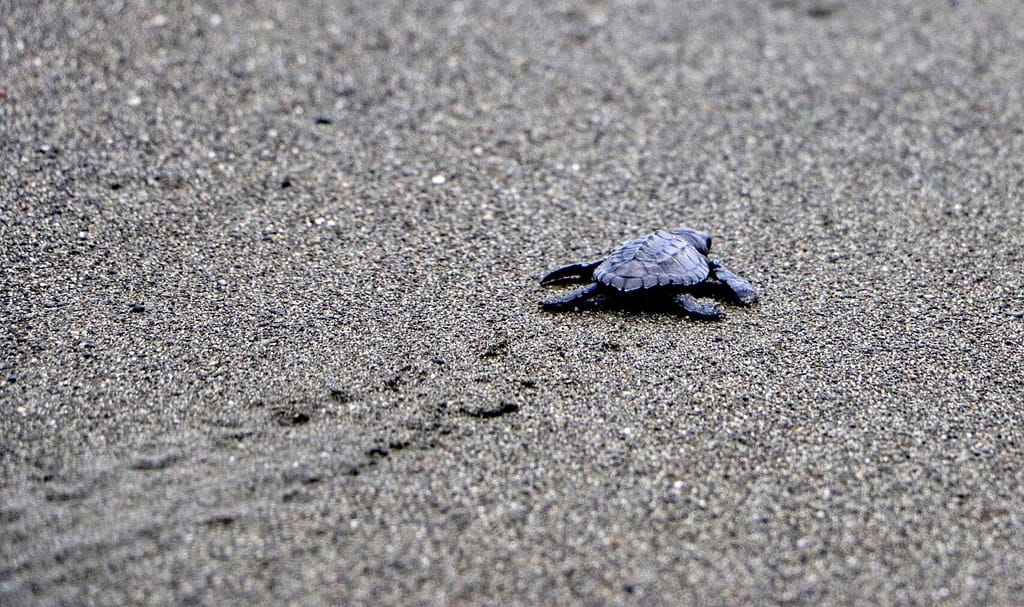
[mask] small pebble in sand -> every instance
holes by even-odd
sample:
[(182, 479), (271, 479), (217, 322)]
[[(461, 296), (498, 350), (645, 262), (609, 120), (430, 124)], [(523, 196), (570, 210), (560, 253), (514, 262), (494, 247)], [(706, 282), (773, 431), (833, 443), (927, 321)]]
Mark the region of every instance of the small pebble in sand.
[(435, 174), (431, 179), (431, 183), (438, 185), (445, 184), (446, 180), (445, 176), (441, 174)]

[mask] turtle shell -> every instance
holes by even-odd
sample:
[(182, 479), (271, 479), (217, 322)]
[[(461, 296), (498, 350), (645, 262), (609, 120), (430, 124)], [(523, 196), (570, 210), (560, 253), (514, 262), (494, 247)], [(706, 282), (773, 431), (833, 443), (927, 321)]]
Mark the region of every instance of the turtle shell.
[(668, 285), (685, 286), (696, 284), (705, 280), (710, 273), (706, 257), (698, 251), (688, 239), (670, 232), (659, 230), (652, 234), (620, 244), (594, 271), (594, 280), (617, 290), (628, 292)]

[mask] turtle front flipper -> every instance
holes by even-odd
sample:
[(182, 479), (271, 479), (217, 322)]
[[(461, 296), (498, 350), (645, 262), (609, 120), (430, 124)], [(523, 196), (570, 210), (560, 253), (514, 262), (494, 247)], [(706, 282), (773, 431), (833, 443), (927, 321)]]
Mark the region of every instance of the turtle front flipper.
[(758, 299), (758, 294), (751, 284), (728, 269), (717, 260), (708, 258), (708, 263), (712, 276), (726, 285), (731, 293), (742, 303), (748, 305), (755, 303)]
[(588, 282), (592, 279), (592, 275), (595, 268), (599, 266), (604, 260), (600, 259), (595, 261), (578, 263), (567, 265), (553, 270), (544, 276), (541, 280), (541, 285), (548, 285), (557, 283)]
[(579, 303), (594, 297), (599, 291), (599, 283), (591, 283), (565, 294), (551, 299), (541, 301), (540, 306), (544, 309), (553, 311), (570, 309)]
[(702, 320), (717, 320), (725, 318), (725, 314), (721, 307), (712, 303), (700, 302), (688, 293), (680, 293), (673, 296), (673, 300), (690, 316)]

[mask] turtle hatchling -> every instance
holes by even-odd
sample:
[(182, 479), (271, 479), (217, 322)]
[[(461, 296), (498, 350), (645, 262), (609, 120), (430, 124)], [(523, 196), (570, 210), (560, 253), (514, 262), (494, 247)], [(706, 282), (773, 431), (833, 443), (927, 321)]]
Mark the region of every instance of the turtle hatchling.
[(644, 303), (658, 299), (671, 304), (692, 317), (711, 320), (725, 318), (725, 312), (716, 304), (698, 301), (693, 295), (721, 292), (743, 304), (750, 305), (757, 301), (759, 295), (749, 282), (730, 271), (718, 260), (708, 257), (713, 238), (707, 233), (683, 227), (669, 231), (659, 230), (643, 237), (622, 243), (606, 258), (564, 266), (551, 271), (540, 280), (542, 285), (565, 283), (588, 283), (573, 291), (539, 303), (546, 310), (569, 310), (583, 302), (598, 297), (603, 297)]

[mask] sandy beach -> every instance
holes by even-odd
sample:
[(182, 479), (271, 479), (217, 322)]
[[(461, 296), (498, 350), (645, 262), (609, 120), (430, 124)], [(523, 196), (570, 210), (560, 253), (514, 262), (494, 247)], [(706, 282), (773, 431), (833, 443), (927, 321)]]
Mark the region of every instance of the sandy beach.
[[(1024, 8), (1017, 2), (764, 2), (458, 1), (76, 2), (0, 0), (0, 605), (816, 605), (1012, 605), (1024, 602)], [(714, 254), (761, 291), (755, 307), (726, 304), (726, 320), (700, 323), (665, 311), (605, 307), (558, 314), (541, 311), (539, 276), (561, 264), (602, 257), (621, 241), (679, 225), (711, 232)]]

